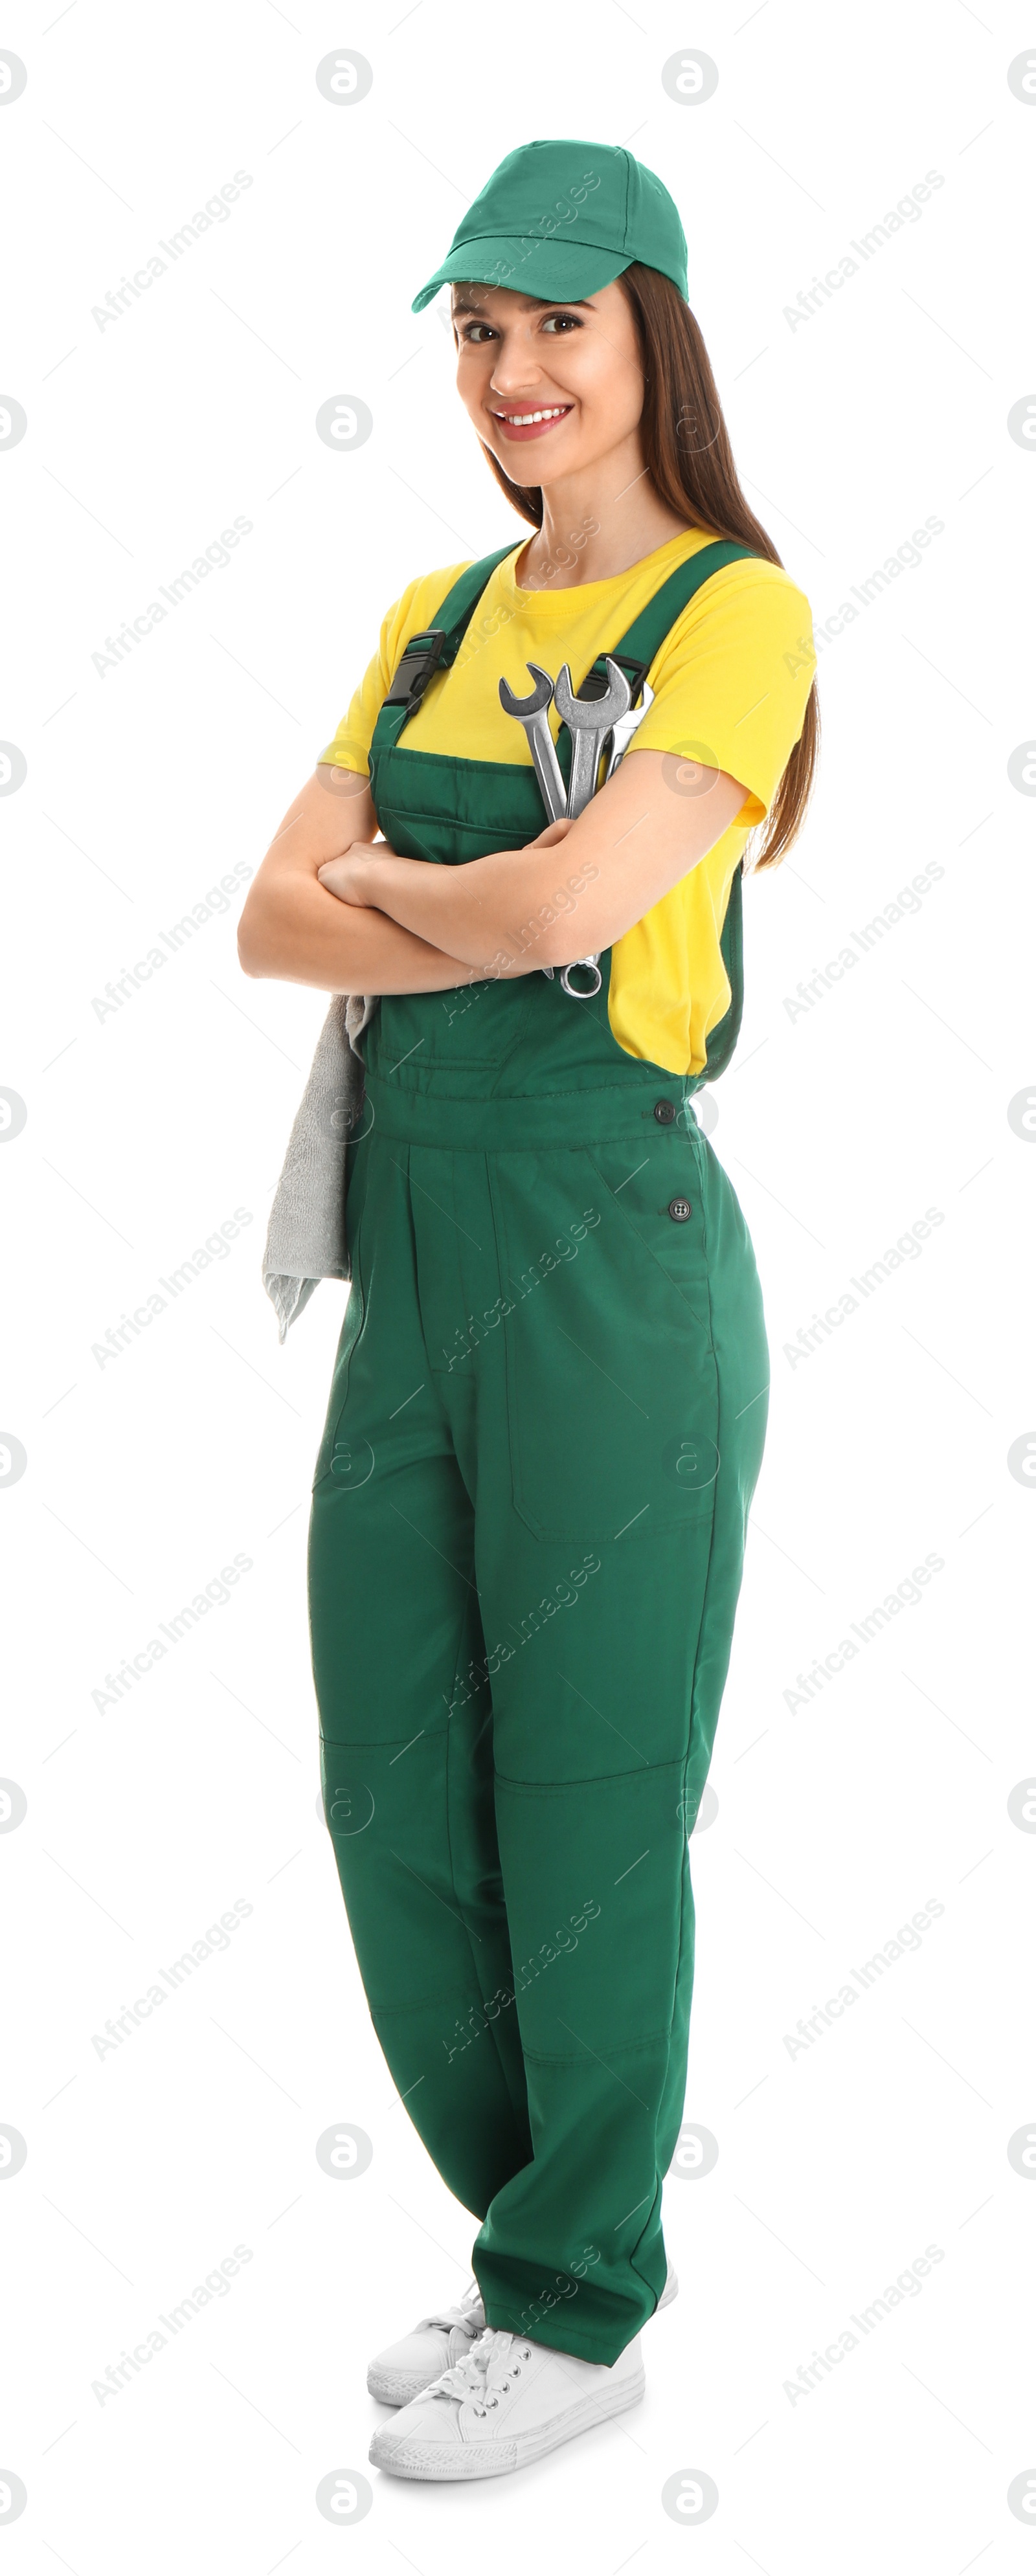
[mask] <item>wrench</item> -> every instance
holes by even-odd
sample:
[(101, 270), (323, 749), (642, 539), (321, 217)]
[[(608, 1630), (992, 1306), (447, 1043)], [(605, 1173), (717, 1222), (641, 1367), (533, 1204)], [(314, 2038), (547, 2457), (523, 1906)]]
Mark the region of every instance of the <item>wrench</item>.
[(568, 816), (579, 817), (594, 792), (603, 738), (630, 709), (631, 685), (614, 659), (605, 655), (608, 685), (603, 694), (591, 699), (578, 698), (573, 691), (569, 666), (564, 664), (554, 684), (554, 702), (559, 715), (569, 728), (572, 741), (572, 758), (567, 805)]
[(530, 696), (524, 699), (517, 698), (502, 677), (499, 683), (500, 700), (504, 711), (521, 723), (525, 731), (537, 779), (550, 822), (563, 818), (566, 811), (565, 787), (546, 713), (554, 692), (554, 685), (549, 675), (538, 666), (526, 663), (537, 684)]
[[(615, 660), (605, 655), (608, 686), (591, 699), (577, 698), (572, 689), (569, 665), (563, 665), (554, 688), (554, 702), (572, 737), (572, 756), (567, 812), (574, 819), (585, 809), (595, 790), (600, 756), (605, 737), (629, 714), (631, 686)], [(573, 998), (590, 998), (601, 989), (599, 951), (572, 961), (560, 974), (561, 988)], [(578, 970), (589, 980), (574, 985), (569, 979)]]
[(641, 704), (616, 721), (613, 731), (612, 745), (607, 760), (604, 783), (607, 784), (622, 759), (637, 726), (653, 701), (654, 693), (645, 681)]
[[(606, 737), (620, 727), (620, 749), (609, 759), (609, 776), (644, 708), (639, 708), (631, 726), (623, 724), (629, 713), (631, 687), (616, 663), (607, 656), (608, 686), (593, 699), (577, 699), (572, 691), (570, 669), (566, 663), (555, 684), (539, 665), (526, 664), (537, 684), (530, 699), (518, 700), (503, 678), (498, 684), (502, 707), (524, 725), (543, 799), (552, 820), (581, 813), (594, 791), (602, 746)], [(559, 976), (563, 989), (574, 998), (587, 998), (600, 990), (599, 951), (566, 965)], [(572, 762), (567, 803), (556, 750), (545, 718), (551, 695), (569, 729), (572, 741)], [(574, 969), (583, 969), (591, 980), (580, 987), (567, 981)], [(540, 970), (553, 981), (554, 968)]]

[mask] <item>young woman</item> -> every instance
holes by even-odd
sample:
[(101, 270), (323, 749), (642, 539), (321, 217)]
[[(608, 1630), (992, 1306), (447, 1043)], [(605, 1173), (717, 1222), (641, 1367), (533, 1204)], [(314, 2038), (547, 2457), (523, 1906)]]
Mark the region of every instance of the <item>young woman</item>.
[[(741, 1208), (690, 1104), (730, 1059), (741, 1013), (741, 867), (751, 832), (772, 867), (800, 826), (817, 740), (810, 610), (741, 494), (705, 348), (687, 302), (686, 247), (673, 199), (625, 149), (540, 141), (506, 156), (413, 308), (451, 283), (460, 397), (503, 492), (534, 533), (484, 559), (420, 575), (387, 612), (367, 674), (256, 876), (240, 924), (244, 971), (366, 996), (365, 1099), (348, 1148), (346, 1215), (352, 1279), (312, 1494), (310, 1617), (326, 1811), (371, 2016), (399, 2094), (447, 2185), (479, 2220), (472, 2291), (377, 2356), (368, 2385), (398, 2412), (375, 2434), (370, 2458), (402, 2477), (463, 2478), (503, 2473), (636, 2400), (644, 2385), (638, 2330), (675, 2288), (662, 2241), (661, 2188), (682, 2120), (695, 1934), (687, 1849), (712, 1753), (767, 1412), (768, 1360), (758, 1276)], [(624, 756), (578, 811), (549, 822), (528, 739), (499, 690), (530, 696), (529, 666), (593, 700), (619, 664), (642, 711)], [(554, 700), (547, 719), (572, 805), (573, 735)]]

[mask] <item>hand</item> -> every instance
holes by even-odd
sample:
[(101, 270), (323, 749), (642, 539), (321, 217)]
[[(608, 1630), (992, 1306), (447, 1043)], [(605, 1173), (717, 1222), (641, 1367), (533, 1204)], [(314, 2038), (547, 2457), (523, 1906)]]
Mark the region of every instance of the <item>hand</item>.
[(574, 822), (577, 818), (566, 815), (550, 822), (540, 834), (526, 846), (531, 848), (556, 846), (572, 830)]
[(341, 901), (362, 905), (377, 902), (372, 886), (371, 862), (395, 856), (387, 843), (370, 843), (356, 842), (342, 855), (325, 862), (317, 869), (317, 876), (322, 885)]

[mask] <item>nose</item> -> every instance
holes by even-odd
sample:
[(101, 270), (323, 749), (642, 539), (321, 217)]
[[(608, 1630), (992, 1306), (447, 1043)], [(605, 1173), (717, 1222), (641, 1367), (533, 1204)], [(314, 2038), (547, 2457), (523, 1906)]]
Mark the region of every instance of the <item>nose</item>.
[(534, 390), (539, 394), (545, 382), (544, 374), (526, 343), (509, 333), (498, 347), (490, 379), (490, 392), (502, 399), (513, 400), (529, 394)]
[(510, 364), (501, 358), (494, 370), (490, 382), (490, 393), (501, 400), (513, 401), (536, 392), (537, 396), (542, 392), (544, 379), (541, 371), (532, 366), (528, 360), (517, 356)]

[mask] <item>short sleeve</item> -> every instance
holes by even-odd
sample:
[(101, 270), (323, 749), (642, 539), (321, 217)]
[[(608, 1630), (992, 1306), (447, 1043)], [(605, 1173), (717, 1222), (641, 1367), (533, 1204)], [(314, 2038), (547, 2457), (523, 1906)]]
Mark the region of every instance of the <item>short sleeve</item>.
[(369, 752), (378, 713), (408, 639), (431, 622), (461, 571), (468, 567), (464, 562), (415, 578), (387, 611), (381, 623), (377, 650), (371, 659), (331, 742), (317, 756), (317, 760), (368, 775)]
[(779, 566), (744, 562), (726, 567), (707, 582), (675, 622), (651, 672), (654, 701), (632, 739), (631, 749), (665, 750), (722, 770), (745, 785), (749, 798), (736, 820), (745, 827), (764, 821), (801, 730), (816, 663), (809, 601)]

